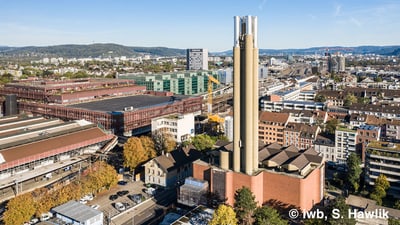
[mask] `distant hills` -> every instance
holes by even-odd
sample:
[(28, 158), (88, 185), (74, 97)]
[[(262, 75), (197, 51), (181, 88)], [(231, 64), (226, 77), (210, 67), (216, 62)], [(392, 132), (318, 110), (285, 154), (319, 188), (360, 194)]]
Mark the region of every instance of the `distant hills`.
[(183, 56), (187, 53), (185, 49), (180, 49), (161, 47), (131, 47), (115, 44), (101, 44), (79, 45), (74, 45), (60, 45), (41, 47), (32, 46), (22, 47), (14, 47), (0, 46), (0, 57), (52, 57), (80, 58), (93, 57), (102, 57), (127, 56), (127, 57), (143, 55), (144, 54), (148, 54), (156, 56)]
[[(400, 56), (400, 46), (362, 46), (354, 47), (332, 46), (326, 46), (324, 47), (316, 47), (301, 49), (260, 49), (259, 52), (260, 55), (304, 55), (319, 54), (323, 54), (327, 52), (331, 53), (335, 53), (339, 52), (341, 53), (364, 54), (370, 54), (389, 55), (393, 55)], [(232, 50), (228, 50), (228, 51), (216, 53), (218, 55), (232, 55)]]
[[(153, 56), (185, 56), (186, 52), (186, 49), (181, 49), (162, 47), (132, 47), (115, 44), (101, 44), (79, 45), (74, 45), (60, 45), (41, 47), (32, 46), (22, 47), (16, 47), (0, 46), (0, 58), (14, 58), (12, 57), (29, 58), (58, 57), (73, 58), (100, 57), (128, 56), (127, 57), (149, 54)], [(363, 46), (353, 47), (331, 46), (327, 46), (325, 47), (316, 47), (301, 49), (260, 49), (260, 55), (295, 55), (318, 54), (323, 54), (326, 52), (334, 53), (339, 52), (343, 53), (364, 54), (395, 55), (400, 57), (400, 46)], [(221, 52), (211, 52), (210, 55), (222, 56), (225, 55), (232, 55), (232, 50)]]

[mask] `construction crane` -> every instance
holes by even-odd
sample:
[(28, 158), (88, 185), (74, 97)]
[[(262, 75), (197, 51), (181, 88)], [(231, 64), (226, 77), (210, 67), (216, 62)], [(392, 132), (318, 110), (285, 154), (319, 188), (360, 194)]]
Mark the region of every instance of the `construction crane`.
[(219, 126), (217, 130), (222, 131), (222, 124), (224, 123), (224, 119), (215, 114), (212, 113), (213, 94), (213, 83), (217, 84), (221, 84), (220, 83), (217, 79), (210, 75), (208, 75), (208, 97), (207, 110), (207, 114), (209, 122), (215, 122), (219, 124)]

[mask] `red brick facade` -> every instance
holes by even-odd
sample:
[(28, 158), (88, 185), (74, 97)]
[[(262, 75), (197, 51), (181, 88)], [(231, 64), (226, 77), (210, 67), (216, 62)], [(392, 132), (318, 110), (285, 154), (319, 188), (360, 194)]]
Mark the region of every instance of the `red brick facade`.
[[(299, 208), (303, 210), (309, 210), (323, 198), (324, 172), (324, 166), (321, 166), (316, 168), (305, 177), (295, 176), (266, 170), (262, 170), (256, 175), (251, 176), (243, 173), (239, 173), (231, 171), (223, 171), (225, 175), (225, 192), (223, 196), (227, 198), (227, 202), (230, 206), (234, 204), (234, 197), (235, 191), (243, 187), (248, 187), (254, 194), (259, 206), (271, 200), (283, 203), (290, 206)], [(200, 161), (193, 162), (193, 177), (202, 180), (206, 180), (209, 182), (211, 191), (213, 192), (214, 183), (212, 178), (212, 174), (214, 170), (222, 171), (219, 168), (213, 168), (205, 163)]]

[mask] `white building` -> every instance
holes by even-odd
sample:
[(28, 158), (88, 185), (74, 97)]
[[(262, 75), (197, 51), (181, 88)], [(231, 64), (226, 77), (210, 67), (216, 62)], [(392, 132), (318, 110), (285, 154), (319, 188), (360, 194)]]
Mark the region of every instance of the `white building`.
[(320, 157), (321, 156), (325, 159), (323, 160), (335, 162), (337, 161), (336, 157), (337, 157), (335, 145), (334, 140), (328, 139), (330, 138), (324, 137), (319, 135), (314, 143), (314, 148), (316, 152), (320, 153)]
[(335, 132), (335, 140), (336, 158), (338, 163), (342, 163), (345, 164), (348, 157), (351, 153), (356, 153), (356, 149), (357, 131), (355, 130), (348, 129), (347, 127), (343, 126), (338, 126)]
[(194, 125), (194, 116), (193, 112), (188, 114), (174, 114), (166, 116), (156, 118), (152, 119), (151, 128), (152, 132), (158, 130), (172, 134), (173, 138), (179, 143), (185, 141), (194, 136), (195, 132)]
[(63, 221), (67, 224), (80, 225), (103, 225), (103, 212), (102, 212), (91, 207), (72, 200), (66, 203), (56, 207), (51, 210), (55, 215), (59, 219)]
[(208, 70), (208, 50), (206, 49), (187, 49), (187, 70)]
[(218, 70), (218, 73), (220, 78), (220, 82), (223, 84), (228, 84), (232, 83), (233, 72), (233, 68), (225, 68), (227, 69), (222, 69)]
[(231, 116), (227, 116), (226, 118), (225, 116), (224, 127), (225, 135), (228, 139), (229, 141), (233, 141), (233, 117)]

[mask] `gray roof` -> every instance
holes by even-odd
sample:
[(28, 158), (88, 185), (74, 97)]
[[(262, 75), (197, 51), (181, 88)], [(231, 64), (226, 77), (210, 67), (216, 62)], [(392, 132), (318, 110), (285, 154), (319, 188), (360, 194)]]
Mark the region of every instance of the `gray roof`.
[(162, 105), (170, 104), (174, 102), (174, 101), (178, 101), (189, 97), (190, 96), (183, 96), (179, 95), (171, 96), (165, 96), (143, 95), (134, 95), (136, 96), (131, 96), (101, 100), (71, 105), (67, 107), (75, 108), (79, 108), (91, 110), (107, 112), (116, 111), (124, 111), (124, 107), (131, 107), (131, 105), (134, 109), (140, 109)]
[(97, 210), (73, 200), (70, 201), (62, 205), (56, 207), (51, 210), (56, 213), (80, 222), (84, 222), (98, 215), (102, 214), (102, 212), (98, 210)]

